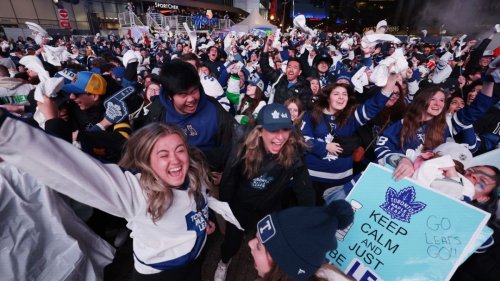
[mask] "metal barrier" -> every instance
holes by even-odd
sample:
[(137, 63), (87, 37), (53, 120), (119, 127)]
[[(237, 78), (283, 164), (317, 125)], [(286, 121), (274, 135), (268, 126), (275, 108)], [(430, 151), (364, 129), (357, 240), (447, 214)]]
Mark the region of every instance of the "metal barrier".
[[(147, 13), (143, 15), (143, 20), (142, 20), (132, 12), (124, 12), (118, 14), (119, 22), (121, 27), (129, 27), (135, 25), (144, 25), (143, 22), (146, 22), (148, 26), (151, 26), (158, 30), (186, 31), (182, 23), (187, 23), (189, 28), (198, 32), (206, 32), (207, 29), (200, 29), (196, 30), (194, 26), (194, 16), (182, 16), (178, 15), (172, 16), (165, 16), (159, 13)], [(217, 31), (226, 30), (230, 29), (235, 23), (229, 19), (218, 19), (211, 26), (212, 29)]]
[(144, 25), (139, 17), (132, 12), (130, 12), (126, 11), (128, 12), (119, 13), (118, 15), (119, 23), (121, 27), (128, 27), (132, 26), (137, 25), (143, 26)]

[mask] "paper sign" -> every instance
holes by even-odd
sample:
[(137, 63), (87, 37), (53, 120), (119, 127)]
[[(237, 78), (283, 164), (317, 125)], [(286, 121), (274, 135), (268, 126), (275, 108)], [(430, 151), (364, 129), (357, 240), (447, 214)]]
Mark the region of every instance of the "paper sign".
[(434, 280), (438, 281), (449, 280), (459, 265), (475, 247), (474, 243), (491, 215), (466, 203), (448, 197), (430, 189), (422, 187), (412, 181), (406, 179), (395, 182), (392, 178), (392, 171), (375, 164), (370, 164), (346, 199), (352, 205), (354, 212), (354, 222), (346, 229), (335, 234), (339, 244), (336, 250), (327, 252), (326, 257), (329, 262), (339, 267), (347, 274), (358, 280)]

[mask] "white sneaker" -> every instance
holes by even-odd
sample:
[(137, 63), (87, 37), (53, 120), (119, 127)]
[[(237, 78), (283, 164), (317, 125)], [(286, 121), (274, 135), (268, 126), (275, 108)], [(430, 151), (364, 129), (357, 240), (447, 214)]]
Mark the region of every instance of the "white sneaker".
[(220, 260), (217, 266), (217, 268), (214, 275), (214, 281), (225, 281), (227, 273), (228, 268), (231, 261), (231, 260), (227, 263), (222, 262), (222, 260)]

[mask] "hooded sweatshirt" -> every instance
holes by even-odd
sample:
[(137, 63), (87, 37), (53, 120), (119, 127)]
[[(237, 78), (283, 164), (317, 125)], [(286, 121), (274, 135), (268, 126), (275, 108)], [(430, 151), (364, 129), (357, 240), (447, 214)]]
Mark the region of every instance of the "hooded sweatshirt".
[(24, 83), (20, 80), (16, 78), (4, 77), (0, 77), (0, 102), (4, 104), (19, 105), (29, 105), (29, 101), (28, 101), (27, 97), (30, 91), (36, 87), (33, 85)]
[(216, 144), (216, 137), (218, 121), (218, 113), (214, 104), (210, 103), (204, 93), (200, 93), (200, 97), (196, 111), (191, 114), (182, 114), (176, 111), (171, 100), (169, 100), (163, 95), (159, 95), (161, 103), (166, 109), (165, 119), (164, 121), (168, 123), (173, 123), (181, 127), (187, 135), (189, 144), (194, 146), (200, 149), (204, 152), (206, 152), (213, 148)]

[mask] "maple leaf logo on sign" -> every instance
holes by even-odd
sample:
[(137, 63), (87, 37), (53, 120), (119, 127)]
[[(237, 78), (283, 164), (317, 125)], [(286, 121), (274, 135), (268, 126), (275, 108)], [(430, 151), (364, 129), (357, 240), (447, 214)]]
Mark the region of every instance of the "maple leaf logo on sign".
[(385, 200), (384, 204), (380, 205), (380, 206), (386, 213), (390, 215), (392, 219), (396, 219), (405, 222), (410, 222), (411, 216), (423, 210), (427, 205), (422, 202), (415, 201), (416, 197), (416, 193), (414, 187), (410, 185), (410, 187), (405, 188), (398, 192), (394, 188), (389, 187), (386, 193)]

